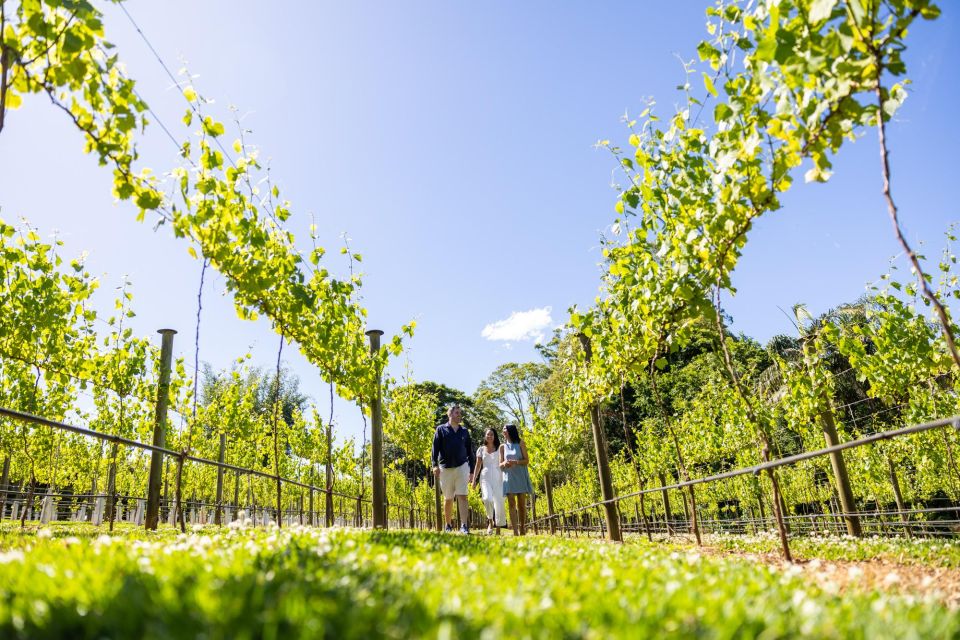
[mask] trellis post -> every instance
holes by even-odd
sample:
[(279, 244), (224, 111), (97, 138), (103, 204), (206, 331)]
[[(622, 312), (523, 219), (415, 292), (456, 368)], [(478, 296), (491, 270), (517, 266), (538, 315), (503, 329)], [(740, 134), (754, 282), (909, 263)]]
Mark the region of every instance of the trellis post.
[[(591, 422), (602, 497), (604, 504), (607, 536), (611, 541), (622, 542), (617, 505), (614, 500), (613, 484), (607, 454), (606, 440), (601, 426), (599, 408), (596, 402), (592, 402), (589, 410)], [(581, 332), (578, 337), (584, 350), (587, 363), (592, 359), (592, 349), (589, 337)]]
[[(160, 370), (154, 424), (153, 445), (159, 447), (165, 447), (165, 436), (169, 398), (169, 390), (173, 343), (173, 338), (176, 333), (174, 329), (162, 329), (157, 332), (162, 335)], [(160, 496), (162, 486), (163, 470), (163, 454), (154, 450), (151, 454), (151, 461), (149, 473), (148, 494), (145, 522), (145, 530), (156, 530), (159, 524)]]
[(370, 401), (372, 427), (371, 432), (372, 478), (372, 519), (374, 528), (387, 528), (385, 485), (383, 469), (383, 436), (382, 413), (382, 395), (381, 374), (379, 360), (380, 341), (383, 331), (374, 329), (366, 332), (370, 343), (370, 352), (375, 368), (375, 389)]

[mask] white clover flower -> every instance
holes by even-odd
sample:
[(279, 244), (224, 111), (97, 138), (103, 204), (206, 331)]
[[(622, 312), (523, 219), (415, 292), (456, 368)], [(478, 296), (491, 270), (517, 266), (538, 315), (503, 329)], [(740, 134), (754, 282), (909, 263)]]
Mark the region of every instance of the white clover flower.
[(16, 562), (22, 563), (25, 558), (25, 554), (20, 549), (14, 549), (6, 552), (0, 552), (0, 564), (6, 564)]

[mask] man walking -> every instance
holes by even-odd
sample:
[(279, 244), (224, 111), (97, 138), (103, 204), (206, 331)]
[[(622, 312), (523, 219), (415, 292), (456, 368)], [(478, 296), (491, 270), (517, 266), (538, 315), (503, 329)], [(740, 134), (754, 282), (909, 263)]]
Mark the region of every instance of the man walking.
[(444, 511), (447, 531), (453, 531), (452, 514), (454, 498), (457, 502), (461, 525), (460, 532), (465, 534), (469, 533), (468, 520), (468, 496), (469, 477), (473, 470), (475, 462), (472, 455), (473, 449), (470, 436), (466, 427), (462, 425), (462, 408), (458, 405), (453, 405), (447, 410), (448, 421), (436, 428), (432, 450), (432, 464), (435, 477), (439, 479), (440, 487), (445, 500)]

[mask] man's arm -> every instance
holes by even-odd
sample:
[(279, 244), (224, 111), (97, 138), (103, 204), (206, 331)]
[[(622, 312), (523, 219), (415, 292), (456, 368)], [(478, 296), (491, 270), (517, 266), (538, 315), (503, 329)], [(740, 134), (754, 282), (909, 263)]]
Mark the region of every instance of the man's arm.
[(435, 431), (432, 448), (431, 462), (434, 469), (438, 468), (439, 464), (438, 461), (440, 449), (441, 441), (440, 428), (438, 427)]

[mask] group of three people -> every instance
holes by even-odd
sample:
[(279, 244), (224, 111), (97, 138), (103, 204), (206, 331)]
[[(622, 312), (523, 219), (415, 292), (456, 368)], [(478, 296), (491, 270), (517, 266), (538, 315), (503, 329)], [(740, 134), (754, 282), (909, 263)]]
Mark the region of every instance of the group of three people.
[(432, 451), (433, 474), (438, 478), (445, 502), (444, 511), (447, 532), (453, 530), (453, 503), (457, 502), (461, 533), (469, 533), (468, 516), (468, 488), (479, 484), (488, 522), (488, 533), (506, 526), (505, 499), (509, 502), (510, 521), (515, 535), (525, 535), (526, 507), (525, 496), (534, 494), (528, 470), (529, 459), (526, 448), (515, 425), (509, 424), (501, 428), (505, 440), (502, 444), (495, 429), (489, 428), (485, 431), (483, 442), (474, 455), (470, 434), (462, 423), (463, 413), (461, 406), (454, 405), (448, 409), (448, 421), (436, 428)]

